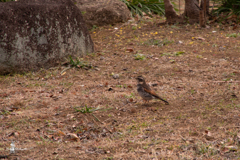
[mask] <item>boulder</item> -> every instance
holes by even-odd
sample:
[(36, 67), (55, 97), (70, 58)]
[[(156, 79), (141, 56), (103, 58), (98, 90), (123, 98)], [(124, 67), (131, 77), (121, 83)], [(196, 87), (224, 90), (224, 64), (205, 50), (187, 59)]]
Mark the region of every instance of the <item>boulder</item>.
[(66, 57), (70, 55), (75, 56), (80, 56), (85, 54), (94, 52), (94, 45), (85, 24), (80, 11), (71, 0), (20, 0), (16, 2), (8, 2), (0, 3), (0, 74), (6, 74), (15, 72), (20, 73), (28, 71), (35, 71), (41, 68), (48, 68), (54, 66)]
[(95, 25), (95, 26), (112, 25), (117, 23), (126, 22), (130, 17), (130, 12), (126, 5), (122, 1), (118, 0), (75, 0), (76, 2), (77, 7), (81, 10), (84, 18), (86, 22), (87, 27), (90, 29)]

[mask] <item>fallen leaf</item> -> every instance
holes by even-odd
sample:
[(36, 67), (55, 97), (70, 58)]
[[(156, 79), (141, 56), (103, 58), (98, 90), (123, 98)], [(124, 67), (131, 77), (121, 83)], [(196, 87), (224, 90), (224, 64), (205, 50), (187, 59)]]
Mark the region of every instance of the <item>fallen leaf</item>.
[(131, 48), (127, 48), (126, 51), (129, 52), (133, 52), (133, 49)]
[(195, 39), (199, 40), (203, 40), (204, 42), (205, 38), (199, 37), (195, 37)]
[(65, 140), (66, 139), (69, 141), (80, 141), (79, 137), (75, 134), (73, 133), (69, 133), (65, 136)]
[(133, 102), (133, 98), (131, 98), (130, 97), (129, 102)]
[(130, 85), (128, 85), (128, 88), (134, 88)]

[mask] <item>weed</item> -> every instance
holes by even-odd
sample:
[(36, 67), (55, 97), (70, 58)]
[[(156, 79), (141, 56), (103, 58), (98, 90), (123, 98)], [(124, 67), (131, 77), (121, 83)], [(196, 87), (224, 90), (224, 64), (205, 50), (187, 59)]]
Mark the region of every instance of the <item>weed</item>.
[(236, 37), (240, 36), (240, 33), (236, 34), (238, 33), (234, 33), (230, 34), (227, 34), (226, 37), (232, 37), (236, 38)]
[(170, 146), (166, 148), (169, 150), (173, 150), (174, 146), (173, 148), (173, 145)]
[(143, 12), (149, 16), (152, 17), (152, 13), (154, 14), (163, 15), (165, 13), (164, 10), (164, 5), (163, 1), (155, 0), (135, 0), (131, 1), (127, 0), (122, 0), (120, 1), (124, 2), (131, 12), (131, 16), (133, 16), (138, 15), (142, 17), (143, 16)]
[(89, 108), (86, 104), (85, 107), (86, 108), (79, 109), (75, 108), (74, 107), (75, 111), (83, 113), (92, 113), (94, 111), (90, 106)]
[(87, 65), (83, 62), (78, 60), (78, 58), (75, 62), (72, 58), (71, 55), (69, 56), (71, 68), (72, 67), (82, 68), (86, 66)]
[(218, 45), (217, 44), (213, 44), (212, 47), (218, 47)]
[(204, 58), (203, 57), (202, 55), (197, 55), (196, 57), (200, 59)]
[(140, 123), (141, 127), (147, 127), (148, 126), (147, 122), (143, 122), (141, 125)]
[(73, 85), (73, 83), (71, 82), (62, 82), (58, 84), (61, 86), (69, 87)]
[(143, 149), (148, 149), (150, 147), (148, 146), (143, 146)]
[(179, 115), (175, 118), (180, 120), (182, 117), (181, 113), (180, 115)]
[(192, 88), (190, 92), (192, 93), (190, 94), (192, 94), (196, 93), (195, 92), (194, 88), (193, 90)]
[(199, 154), (204, 154), (208, 152), (208, 147), (204, 146), (206, 145), (201, 145), (199, 150)]
[(0, 111), (0, 115), (9, 115), (11, 113), (9, 111), (2, 109), (4, 110)]
[(174, 53), (175, 56), (179, 56), (185, 53), (184, 51), (179, 51)]
[(129, 95), (125, 95), (125, 98), (134, 98), (135, 96), (134, 92), (133, 94), (132, 92), (131, 95), (127, 96)]
[(68, 69), (75, 67), (78, 68), (82, 68), (89, 69), (93, 67), (85, 62), (81, 61), (78, 59), (74, 61), (71, 55), (69, 57), (69, 64), (70, 66), (66, 68), (62, 71), (61, 70), (61, 75), (64, 75)]
[(91, 31), (96, 30), (98, 27), (95, 25), (93, 25)]
[(135, 60), (145, 60), (146, 59), (145, 55), (141, 54), (135, 54), (134, 57), (135, 55)]
[(117, 86), (115, 87), (122, 88), (122, 85), (115, 85)]
[(112, 160), (114, 158), (112, 157), (108, 157), (106, 158), (102, 159), (104, 160)]
[(178, 25), (177, 27), (178, 23), (174, 24), (176, 25), (171, 25), (171, 28), (179, 29)]
[(212, 128), (211, 127), (207, 127), (207, 130), (211, 130)]
[(175, 42), (170, 40), (169, 40), (166, 38), (161, 42), (163, 46), (166, 45), (173, 43)]
[(168, 53), (170, 52), (164, 53), (160, 56), (180, 56), (184, 54), (186, 52), (182, 51), (178, 51), (176, 52), (170, 53), (172, 52)]
[(145, 45), (153, 45), (160, 46), (161, 45), (161, 41), (156, 39), (151, 39), (144, 42)]
[(174, 41), (169, 40), (166, 38), (162, 40), (163, 41), (156, 39), (150, 39), (144, 42), (143, 44), (151, 46), (155, 45), (156, 46), (163, 46), (173, 43)]
[(95, 57), (97, 55), (94, 53), (87, 53), (88, 57), (89, 56)]
[(230, 78), (227, 78), (223, 79), (223, 81), (230, 81), (232, 79)]
[(132, 26), (132, 30), (136, 30), (138, 28), (136, 26)]
[[(79, 109), (76, 107), (74, 108), (76, 112), (87, 113), (91, 113), (98, 110), (109, 110), (113, 108), (111, 108), (103, 109), (98, 106), (97, 108), (88, 107), (86, 104), (84, 109), (83, 106), (81, 108), (83, 109)], [(92, 115), (95, 117), (93, 114)]]

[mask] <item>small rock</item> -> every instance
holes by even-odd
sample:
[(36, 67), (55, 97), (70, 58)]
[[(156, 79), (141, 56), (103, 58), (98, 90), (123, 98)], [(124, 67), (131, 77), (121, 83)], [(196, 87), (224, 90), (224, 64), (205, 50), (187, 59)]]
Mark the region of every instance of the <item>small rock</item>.
[(219, 47), (219, 51), (222, 51), (226, 50), (224, 47)]
[(119, 74), (114, 74), (113, 77), (114, 79), (118, 79), (119, 78)]
[(180, 44), (184, 43), (181, 41), (176, 42), (179, 44)]

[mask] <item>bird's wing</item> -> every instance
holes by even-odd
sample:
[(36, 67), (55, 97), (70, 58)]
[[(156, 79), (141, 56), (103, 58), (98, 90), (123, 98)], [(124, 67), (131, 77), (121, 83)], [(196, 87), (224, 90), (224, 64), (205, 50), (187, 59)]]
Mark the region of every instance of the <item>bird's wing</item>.
[(144, 91), (148, 93), (157, 98), (160, 98), (155, 92), (148, 87), (149, 88), (144, 88)]

